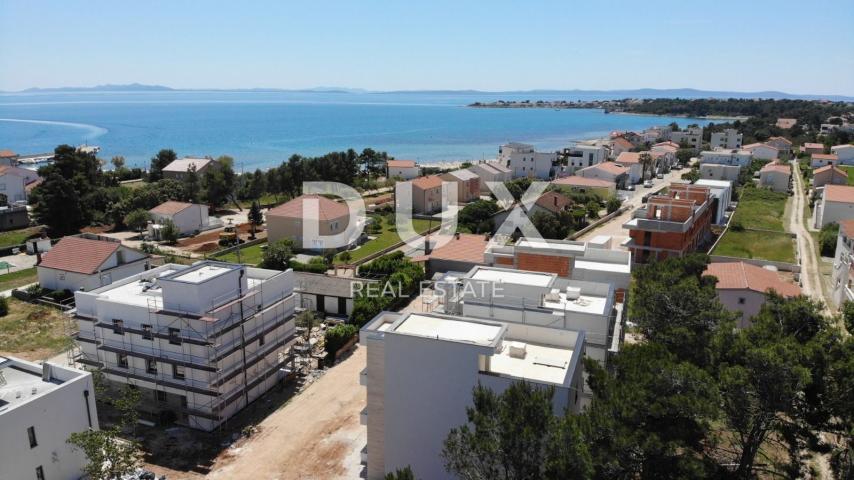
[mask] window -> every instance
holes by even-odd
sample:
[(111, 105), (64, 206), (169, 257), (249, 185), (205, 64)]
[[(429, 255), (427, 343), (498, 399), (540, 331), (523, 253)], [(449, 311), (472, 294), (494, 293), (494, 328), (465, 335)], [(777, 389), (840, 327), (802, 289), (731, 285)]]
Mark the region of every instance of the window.
[(746, 303), (746, 299), (743, 297), (739, 297), (738, 302), (738, 304), (742, 305)]
[(265, 343), (265, 337), (262, 333), (259, 337), (259, 347), (263, 346)]
[(165, 403), (168, 401), (167, 398), (167, 394), (165, 391), (161, 391), (157, 390), (155, 393), (156, 400), (161, 403)]
[(36, 466), (36, 476), (37, 480), (45, 480), (45, 478), (43, 468), (42, 466), (38, 466), (37, 468)]
[(177, 379), (184, 379), (185, 377), (185, 367), (181, 365), (175, 364), (173, 364), (172, 367), (173, 373), (173, 377)]
[(181, 345), (182, 341), (180, 334), (180, 329), (176, 328), (169, 328), (169, 343), (175, 345)]
[(119, 367), (127, 369), (128, 367), (128, 358), (126, 354), (122, 353), (117, 353), (117, 363)]
[(114, 319), (112, 320), (113, 326), (113, 333), (119, 335), (123, 335), (124, 333), (123, 320), (118, 319)]
[(180, 396), (180, 403), (182, 407), (186, 408), (188, 404), (186, 396)]
[(149, 340), (153, 340), (153, 332), (152, 327), (151, 325), (143, 324), (142, 327), (142, 338), (145, 339)]
[(30, 448), (34, 448), (38, 445), (35, 433), (34, 426), (31, 426), (27, 428), (27, 432), (29, 441)]
[(157, 364), (156, 360), (152, 359), (147, 359), (146, 361), (147, 371), (148, 373), (153, 374), (157, 374)]

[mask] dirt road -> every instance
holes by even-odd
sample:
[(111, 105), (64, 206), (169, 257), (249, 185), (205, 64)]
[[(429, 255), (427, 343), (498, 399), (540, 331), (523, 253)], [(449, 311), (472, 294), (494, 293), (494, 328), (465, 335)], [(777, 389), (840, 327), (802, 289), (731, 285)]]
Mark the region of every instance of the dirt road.
[(359, 373), (365, 367), (366, 349), (359, 347), (348, 358), (336, 366), (286, 405), (259, 424), (259, 433), (240, 445), (222, 454), (217, 460), (212, 471), (206, 478), (236, 480), (343, 479), (358, 478), (361, 470), (360, 453), (366, 442), (366, 430), (360, 423), (359, 415), (366, 403), (366, 392), (359, 384)]
[(792, 162), (794, 198), (789, 225), (789, 231), (795, 234), (800, 253), (802, 290), (804, 294), (826, 302), (821, 286), (821, 280), (816, 258), (816, 245), (804, 222), (804, 209), (807, 208), (806, 200), (803, 190), (803, 182), (797, 162)]

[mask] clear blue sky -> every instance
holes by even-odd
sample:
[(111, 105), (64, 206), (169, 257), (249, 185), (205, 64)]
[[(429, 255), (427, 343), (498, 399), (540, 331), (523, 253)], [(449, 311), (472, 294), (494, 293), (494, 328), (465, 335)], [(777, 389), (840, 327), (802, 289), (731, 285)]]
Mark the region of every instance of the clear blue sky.
[(464, 1), (374, 1), (370, 0), (246, 2), (230, 1), (81, 1), (0, 0), (0, 90), (16, 90), (31, 87), (84, 86), (138, 82), (182, 88), (217, 88), (342, 86), (378, 90), (405, 89), (480, 89), (485, 90), (552, 89), (691, 88), (740, 91), (779, 90), (793, 93), (854, 95), (854, 1), (728, 1)]

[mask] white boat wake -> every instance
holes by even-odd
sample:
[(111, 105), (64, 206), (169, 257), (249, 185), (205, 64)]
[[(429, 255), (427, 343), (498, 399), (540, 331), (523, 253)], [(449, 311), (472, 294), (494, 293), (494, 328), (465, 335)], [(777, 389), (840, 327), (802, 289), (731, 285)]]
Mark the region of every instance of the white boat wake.
[(108, 133), (107, 129), (94, 125), (79, 123), (55, 121), (20, 119), (0, 118), (0, 122), (23, 123), (56, 126), (61, 126), (85, 130), (88, 132), (81, 137), (85, 140), (92, 140)]

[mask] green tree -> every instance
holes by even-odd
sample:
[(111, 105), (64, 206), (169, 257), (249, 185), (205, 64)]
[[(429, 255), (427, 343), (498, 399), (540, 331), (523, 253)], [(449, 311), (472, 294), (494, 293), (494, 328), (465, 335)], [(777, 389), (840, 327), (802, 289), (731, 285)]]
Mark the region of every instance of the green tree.
[(77, 233), (79, 229), (87, 224), (81, 205), (81, 201), (72, 181), (68, 180), (57, 172), (52, 172), (35, 190), (35, 194), (31, 201), (35, 201), (34, 213), (38, 222), (47, 226), (54, 236), (60, 236)]
[(398, 469), (385, 475), (384, 480), (417, 480), (414, 474), (409, 466), (399, 469)]
[(262, 260), (260, 267), (268, 269), (282, 270), (286, 270), (289, 266), (291, 260), (294, 255), (293, 248), (293, 241), (290, 239), (282, 239), (269, 244), (263, 254)]
[(221, 207), (232, 197), (234, 188), (235, 176), (232, 165), (233, 161), (231, 157), (224, 156), (217, 158), (217, 165), (207, 170), (203, 177), (203, 185), (206, 202), (215, 210)]
[(126, 162), (124, 157), (122, 156), (114, 156), (111, 160), (112, 165), (113, 165), (115, 170), (121, 170), (126, 167), (125, 166)]
[(601, 206), (598, 201), (591, 201), (586, 204), (585, 209), (586, 207), (587, 216), (592, 219), (599, 219), (599, 213)]
[(458, 224), (473, 233), (490, 233), (494, 227), (493, 215), (501, 209), (494, 200), (477, 200), (466, 205), (460, 212), (458, 216)]
[(618, 197), (613, 196), (608, 199), (606, 206), (607, 213), (610, 214), (617, 211), (621, 207), (622, 203)]
[(174, 222), (170, 219), (166, 219), (162, 225), (161, 232), (161, 236), (162, 240), (170, 244), (176, 243), (179, 237), (180, 232)]
[(714, 277), (702, 276), (710, 259), (706, 255), (695, 254), (680, 258), (669, 258), (665, 261), (639, 266), (633, 273), (629, 309), (629, 315), (636, 323), (646, 339), (664, 346), (681, 360), (688, 360), (702, 367), (709, 364), (711, 355), (709, 344), (715, 330), (720, 323), (733, 318), (733, 314), (725, 310), (718, 301)]
[(137, 209), (128, 213), (123, 220), (124, 225), (130, 229), (141, 233), (147, 226), (152, 217), (148, 210), (141, 209)]
[[(655, 162), (651, 154), (645, 151), (640, 153), (639, 157), (639, 161), (641, 165), (642, 171), (642, 178), (651, 178), (654, 173)], [(645, 177), (647, 173), (649, 173), (649, 177)]]
[(4, 317), (8, 315), (9, 311), (8, 299), (5, 297), (0, 297), (0, 317)]
[(256, 231), (257, 227), (263, 224), (264, 220), (261, 210), (260, 206), (257, 201), (253, 201), (253, 202), (248, 213), (247, 218), (251, 226), (251, 239), (255, 239), (256, 235)]
[(575, 479), (592, 478), (592, 467), (589, 452), (573, 417), (569, 416), (561, 420), (555, 417), (552, 408), (553, 388), (543, 388), (523, 381), (514, 383), (500, 394), (480, 385), (473, 390), (473, 406), (467, 408), (467, 424), (452, 429), (445, 441), (442, 455), (447, 471), (461, 478), (476, 479)]
[(182, 180), (184, 194), (184, 198), (191, 203), (198, 203), (201, 195), (201, 187), (199, 177), (197, 173), (195, 164), (191, 164)]
[(150, 166), (148, 174), (148, 178), (150, 182), (155, 182), (160, 180), (164, 177), (162, 172), (164, 168), (177, 159), (176, 153), (170, 149), (161, 149), (150, 161)]
[(819, 235), (820, 254), (825, 257), (834, 257), (835, 255), (837, 241), (839, 230), (839, 223), (829, 223), (821, 228)]
[(345, 250), (338, 255), (339, 260), (344, 264), (348, 264), (352, 258), (352, 255), (349, 251)]

